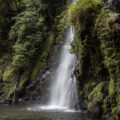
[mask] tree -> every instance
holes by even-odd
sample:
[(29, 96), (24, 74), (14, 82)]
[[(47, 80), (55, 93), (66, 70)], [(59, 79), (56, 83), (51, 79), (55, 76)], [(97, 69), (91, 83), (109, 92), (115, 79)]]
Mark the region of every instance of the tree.
[(21, 0), (0, 0), (0, 6), (1, 4), (0, 9), (0, 53), (8, 50), (8, 49), (10, 45), (8, 39), (8, 33), (12, 24), (13, 24), (13, 22), (11, 18), (16, 15), (22, 10), (23, 10), (24, 6), (24, 4), (23, 0), (19, 1)]
[[(46, 32), (47, 28), (44, 22), (44, 17), (42, 15), (42, 11), (41, 13), (42, 8), (42, 4), (40, 0), (35, 0), (37, 1), (30, 1), (27, 5), (26, 10), (17, 15), (14, 19), (16, 21), (14, 25), (13, 27), (12, 25), (11, 31), (9, 33), (9, 39), (13, 41), (16, 41), (15, 45), (13, 47), (14, 51), (13, 58), (13, 64), (14, 66), (20, 68), (18, 67), (23, 67), (27, 66), (31, 63), (33, 63), (33, 59), (35, 59), (35, 58), (39, 52), (40, 51), (42, 51), (43, 44), (45, 40), (46, 34), (47, 36)], [(29, 64), (26, 64), (27, 63)]]

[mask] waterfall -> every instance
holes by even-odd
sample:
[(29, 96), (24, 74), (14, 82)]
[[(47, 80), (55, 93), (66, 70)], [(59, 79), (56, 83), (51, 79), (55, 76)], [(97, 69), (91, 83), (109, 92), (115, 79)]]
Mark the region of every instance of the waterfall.
[(65, 36), (63, 42), (64, 42), (62, 46), (58, 57), (59, 61), (58, 65), (57, 66), (54, 70), (53, 72), (53, 76), (51, 81), (50, 92), (49, 94), (50, 98), (48, 100), (48, 104), (44, 105), (44, 106), (42, 105), (28, 108), (28, 110), (55, 110), (70, 111), (74, 111), (79, 108), (78, 103), (78, 98), (76, 82), (76, 78), (74, 73), (75, 71), (77, 60), (76, 55), (72, 53), (70, 53), (71, 46), (70, 43), (74, 41), (74, 27), (71, 25), (70, 25), (65, 32)]
[(62, 47), (60, 58), (59, 57), (60, 61), (59, 64), (54, 73), (53, 80), (50, 91), (50, 97), (49, 106), (53, 107), (54, 108), (73, 109), (77, 103), (77, 94), (76, 79), (74, 73), (74, 72), (76, 65), (76, 58), (75, 54), (71, 54), (70, 52), (71, 46), (69, 42), (73, 42), (74, 38), (74, 29), (72, 25), (68, 28), (68, 32), (66, 33), (66, 37), (64, 45)]

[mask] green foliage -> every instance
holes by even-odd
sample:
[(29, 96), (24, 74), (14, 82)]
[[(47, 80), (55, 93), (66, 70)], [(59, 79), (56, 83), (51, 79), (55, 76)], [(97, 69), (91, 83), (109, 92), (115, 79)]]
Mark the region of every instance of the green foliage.
[(11, 46), (11, 41), (8, 40), (8, 33), (12, 24), (13, 24), (13, 21), (10, 19), (22, 10), (21, 9), (25, 8), (24, 7), (24, 3), (23, 0), (0, 0), (0, 6), (1, 4), (0, 9), (0, 54), (7, 52)]
[(109, 97), (107, 96), (103, 99), (103, 103), (102, 107), (104, 114), (108, 112), (109, 110), (108, 106), (109, 104)]
[(42, 54), (40, 54), (37, 60), (35, 65), (34, 66), (32, 73), (31, 79), (32, 81), (36, 80), (36, 78), (39, 72), (40, 73), (43, 71), (47, 61), (46, 60), (50, 51), (50, 49), (52, 45), (54, 38), (54, 33), (50, 32), (49, 33), (49, 38), (48, 36), (47, 40), (44, 45), (44, 52), (43, 50)]
[[(103, 59), (102, 56), (100, 49), (100, 44), (98, 40), (97, 42), (97, 37), (94, 31), (93, 32), (94, 25), (95, 20), (100, 11), (100, 8), (102, 5), (103, 4), (98, 1), (97, 1), (84, 0), (80, 2), (79, 0), (76, 4), (77, 5), (72, 6), (71, 15), (72, 19), (71, 20), (75, 27), (75, 32), (76, 30), (75, 36), (75, 40), (72, 44), (72, 49), (71, 51), (76, 53), (78, 57), (78, 65), (79, 71), (78, 78), (80, 91), (79, 93), (84, 96), (87, 97), (89, 93), (89, 98), (91, 102), (94, 99), (100, 101), (98, 100), (102, 100), (104, 95), (102, 91), (101, 90), (103, 86), (101, 84), (103, 81), (107, 81), (108, 78), (106, 77), (108, 73), (104, 66), (102, 59)], [(97, 88), (96, 89), (97, 84), (98, 86), (100, 83), (101, 86)], [(98, 92), (97, 90), (98, 88)], [(86, 4), (87, 3), (89, 4)]]
[(14, 18), (16, 21), (17, 22), (13, 25), (9, 34), (9, 39), (16, 41), (16, 42), (13, 48), (15, 48), (14, 49), (13, 64), (14, 66), (20, 68), (18, 67), (23, 67), (28, 66), (39, 53), (40, 50), (42, 50), (42, 43), (46, 37), (46, 31), (47, 29), (44, 23), (44, 18), (40, 13), (41, 9), (41, 3), (40, 1), (39, 6), (35, 7), (37, 6), (33, 5), (38, 3), (32, 3), (31, 1), (25, 11), (21, 13)]
[[(90, 12), (90, 15), (92, 15), (96, 14), (99, 10), (99, 9), (102, 5), (104, 3), (100, 2), (98, 1), (100, 0), (91, 0), (93, 1), (89, 0), (77, 0), (77, 3), (74, 5), (70, 6), (71, 12), (71, 18), (73, 18), (73, 20), (71, 21), (75, 22), (75, 18), (79, 19), (80, 18), (83, 18), (81, 17), (86, 15), (85, 11), (86, 12)], [(83, 12), (84, 15), (82, 15)], [(85, 20), (84, 17), (83, 20)], [(80, 17), (78, 18), (76, 17)], [(83, 16), (80, 16), (81, 15)]]
[(88, 108), (90, 108), (94, 105), (92, 104), (94, 103), (90, 102), (89, 101)]
[(48, 19), (47, 19), (47, 23), (49, 26), (49, 22), (50, 24), (54, 22), (54, 19), (52, 18), (54, 18), (60, 14), (61, 14), (62, 11), (65, 10), (66, 6), (66, 4), (68, 0), (41, 0), (43, 4), (44, 6), (45, 4), (46, 9), (44, 11), (46, 19), (47, 18), (50, 18)]
[(19, 85), (18, 85), (20, 89), (23, 89), (28, 81), (29, 79), (30, 73), (29, 69), (28, 71), (24, 72), (20, 79)]
[(59, 16), (58, 15), (56, 20), (58, 24), (57, 27), (59, 31), (62, 31), (75, 20), (76, 20), (76, 16), (79, 16), (80, 11), (85, 11), (83, 10), (87, 11), (89, 8), (89, 10), (92, 9), (94, 11), (98, 10), (98, 5), (100, 5), (100, 2), (97, 0), (91, 0), (93, 1), (89, 0), (80, 0), (76, 1), (76, 4), (72, 3), (67, 4), (67, 9), (62, 12)]
[[(114, 27), (116, 23), (115, 22), (115, 17), (110, 17), (113, 16), (114, 16), (115, 13), (110, 12), (112, 11), (106, 10), (102, 10), (100, 15), (98, 17), (96, 23), (96, 30), (98, 31), (99, 39), (101, 42), (101, 49), (104, 55), (104, 62), (106, 66), (107, 66), (111, 76), (112, 77), (115, 79), (117, 78), (113, 75), (116, 74), (118, 76), (119, 72), (120, 74), (119, 62), (120, 62), (119, 60), (120, 54), (118, 53), (119, 49), (119, 47), (118, 47), (120, 43), (119, 42), (120, 34), (116, 32), (115, 34), (115, 29)], [(109, 17), (108, 15), (109, 13)], [(102, 22), (101, 20), (102, 18)]]
[(68, 9), (64, 11), (58, 16), (57, 15), (56, 22), (56, 26), (58, 30), (58, 31), (63, 32), (65, 28), (69, 25), (70, 25), (69, 14), (68, 13)]
[(89, 95), (88, 98), (89, 100), (93, 100), (93, 99), (97, 101), (101, 101), (103, 98), (104, 93), (102, 92), (103, 88), (104, 86), (105, 88), (105, 82), (101, 82), (101, 83), (97, 85)]
[(11, 86), (8, 92), (8, 98), (12, 97), (11, 96), (11, 93), (12, 95), (16, 88), (16, 85), (12, 85), (14, 86)]
[(75, 9), (79, 8), (88, 9), (89, 8), (93, 8), (94, 6), (94, 9), (97, 9), (97, 6), (101, 3), (97, 0), (91, 0), (93, 1), (89, 0), (79, 0), (76, 4), (77, 8)]
[(114, 95), (115, 93), (115, 84), (113, 79), (111, 79), (109, 85), (109, 95), (110, 97)]
[(85, 56), (86, 53), (85, 52), (87, 45), (86, 47), (87, 43), (86, 45), (86, 40), (83, 41), (79, 39), (79, 36), (77, 32), (75, 35), (75, 40), (72, 44), (71, 42), (72, 47), (71, 51), (74, 53), (77, 53), (79, 57), (79, 59), (80, 59)]
[[(117, 104), (117, 99), (119, 95), (118, 96), (117, 90), (119, 87), (119, 82), (120, 68), (119, 66), (120, 62), (119, 57), (120, 59), (120, 55), (118, 51), (119, 51), (119, 47), (117, 46), (120, 46), (119, 40), (120, 36), (119, 31), (116, 31), (115, 25), (116, 23), (116, 19), (115, 14), (117, 13), (114, 13), (109, 10), (102, 10), (100, 15), (98, 17), (96, 23), (96, 27), (95, 27), (97, 31), (99, 36), (99, 40), (101, 41), (101, 45), (100, 47), (104, 57), (104, 63), (105, 65), (108, 69), (110, 75), (108, 91), (109, 100), (108, 101), (109, 106), (106, 107), (112, 106), (111, 107), (111, 111), (117, 110), (117, 106), (120, 106), (118, 105)], [(120, 113), (116, 112), (115, 116), (117, 120), (117, 118), (119, 114)]]
[[(21, 91), (25, 89), (23, 88), (30, 84), (34, 84), (35, 83), (31, 81), (35, 81), (37, 77), (44, 69), (47, 62), (48, 57), (50, 56), (52, 45), (54, 43), (56, 44), (58, 41), (55, 40), (55, 36), (57, 36), (58, 30), (56, 30), (55, 21), (56, 16), (60, 16), (59, 15), (63, 9), (65, 9), (66, 0), (62, 0), (62, 2), (58, 0), (57, 0), (58, 2), (51, 0), (33, 0), (27, 1), (21, 0), (23, 1), (15, 0), (6, 0), (2, 1), (0, 0), (0, 3), (3, 5), (0, 9), (0, 52), (3, 51), (3, 48), (7, 49), (6, 53), (7, 52), (11, 57), (10, 61), (5, 62), (5, 68), (2, 64), (0, 70), (0, 75), (1, 79), (3, 73), (3, 83), (1, 86), (3, 85), (3, 90), (6, 94), (6, 98), (8, 97), (12, 97), (14, 92), (16, 88)], [(6, 6), (6, 9), (2, 7), (4, 7), (4, 2)], [(8, 31), (9, 33), (9, 40), (8, 37)], [(3, 10), (5, 14), (4, 16), (3, 14)], [(4, 38), (2, 37), (7, 36)], [(8, 52), (9, 49), (9, 54)]]
[(74, 43), (72, 43), (73, 48), (72, 51), (76, 53), (78, 57), (78, 66), (79, 70), (78, 77), (80, 91), (80, 95), (84, 96), (84, 97), (88, 96), (89, 102), (88, 108), (89, 106), (89, 108), (93, 106), (94, 100), (100, 103), (99, 107), (104, 111), (102, 112), (106, 114), (106, 113), (114, 111), (113, 113), (116, 119), (118, 119), (119, 113), (119, 105), (118, 98), (119, 94), (118, 91), (119, 87), (120, 69), (120, 62), (119, 58), (120, 58), (119, 50), (120, 42), (119, 43), (120, 36), (119, 31), (116, 26), (118, 21), (117, 17), (114, 17), (118, 15), (117, 14), (108, 9), (104, 9), (101, 7), (103, 3), (95, 2), (95, 4), (91, 3), (86, 4), (90, 0), (85, 0), (83, 1), (81, 0), (81, 4), (79, 1), (78, 3), (73, 10), (72, 17), (72, 21), (75, 26), (76, 36), (75, 34), (75, 39)]
[(71, 11), (70, 6), (74, 5), (70, 3), (69, 3), (66, 5), (66, 9), (56, 16), (55, 21), (55, 26), (58, 32), (57, 42), (58, 41), (63, 38), (62, 37), (63, 32), (65, 29), (66, 28), (70, 25), (71, 21), (71, 16), (70, 18)]
[(4, 72), (3, 77), (3, 81), (8, 82), (6, 81), (11, 81), (11, 82), (15, 80), (15, 73), (14, 69), (10, 68), (9, 68)]
[(116, 120), (119, 120), (120, 108), (120, 97), (119, 95), (116, 99), (117, 103), (117, 106), (112, 109), (112, 113)]
[[(45, 66), (45, 62), (46, 62), (44, 58), (46, 58), (46, 53), (44, 51), (41, 56), (41, 53), (40, 55), (36, 61), (36, 62), (33, 68), (31, 78), (32, 81), (35, 81), (39, 72), (42, 72)], [(44, 57), (43, 59), (41, 58)]]

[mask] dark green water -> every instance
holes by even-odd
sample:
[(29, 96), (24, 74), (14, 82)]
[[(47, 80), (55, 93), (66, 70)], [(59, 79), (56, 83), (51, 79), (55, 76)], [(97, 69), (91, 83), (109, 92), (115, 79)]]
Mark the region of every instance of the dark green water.
[(3, 105), (5, 106), (0, 106), (0, 120), (93, 120), (86, 117), (85, 116), (82, 112), (67, 112), (63, 111), (65, 112), (61, 111), (49, 111), (51, 110), (47, 111), (43, 110), (38, 111), (34, 111), (28, 110), (26, 109), (30, 106), (22, 105), (15, 105), (9, 106), (5, 105), (7, 106)]

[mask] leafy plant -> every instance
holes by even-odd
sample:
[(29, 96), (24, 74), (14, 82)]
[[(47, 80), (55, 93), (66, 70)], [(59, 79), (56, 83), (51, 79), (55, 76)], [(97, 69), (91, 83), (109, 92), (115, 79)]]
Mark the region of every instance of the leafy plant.
[(40, 7), (42, 6), (40, 1), (39, 0), (39, 5), (38, 7), (38, 2), (30, 2), (26, 10), (15, 17), (14, 18), (16, 21), (14, 25), (14, 27), (13, 25), (9, 34), (9, 39), (17, 42), (15, 44), (13, 47), (14, 51), (13, 58), (13, 65), (16, 67), (24, 67), (26, 66), (33, 61), (33, 57), (34, 58), (38, 55), (40, 50), (42, 50), (42, 45), (45, 40), (44, 39), (46, 38), (47, 34), (46, 32), (47, 28), (44, 23), (44, 18), (40, 12), (42, 8)]

